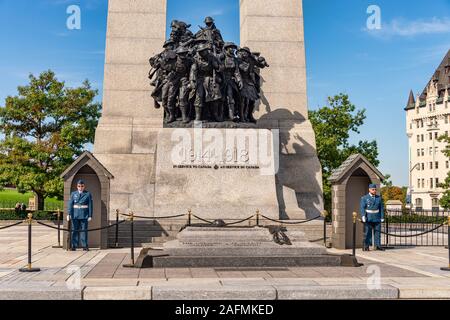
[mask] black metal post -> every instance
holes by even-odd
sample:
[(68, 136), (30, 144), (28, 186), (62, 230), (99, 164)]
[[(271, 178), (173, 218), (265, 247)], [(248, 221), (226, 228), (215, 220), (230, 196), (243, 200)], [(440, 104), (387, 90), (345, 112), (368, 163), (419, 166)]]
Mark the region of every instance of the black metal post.
[(53, 246), (53, 248), (62, 248), (61, 243), (61, 212), (59, 208), (57, 210), (57, 221), (58, 231), (57, 229), (58, 235), (58, 244), (57, 246)]
[(356, 257), (356, 230), (357, 214), (355, 211), (353, 214), (353, 226), (352, 243), (352, 256)]
[(353, 254), (348, 257), (344, 257), (341, 263), (343, 266), (360, 267), (364, 265), (362, 264), (357, 261), (356, 254), (356, 233), (357, 217), (358, 215), (355, 211), (352, 216), (353, 220), (353, 228), (352, 249), (352, 253)]
[(447, 221), (448, 227), (448, 232), (447, 236), (448, 240), (448, 254), (449, 262), (448, 267), (444, 267), (440, 269), (443, 271), (450, 271), (450, 213), (448, 217), (448, 223)]
[(123, 267), (128, 268), (133, 268), (135, 267), (134, 248), (134, 214), (132, 211), (130, 214), (130, 219), (129, 217), (130, 222), (131, 240), (131, 262), (132, 263), (123, 265)]
[(68, 238), (67, 236), (68, 241), (68, 245), (67, 247), (69, 251), (72, 250), (72, 222), (71, 218), (68, 222)]
[(192, 212), (190, 209), (188, 212), (188, 226), (191, 226), (192, 216)]
[(256, 226), (259, 227), (260, 225), (260, 212), (258, 209), (256, 212)]
[(118, 208), (116, 211), (116, 218), (115, 235), (115, 243), (114, 248), (118, 249), (123, 248), (119, 246), (119, 221), (120, 211)]
[(323, 212), (324, 221), (323, 230), (324, 246), (327, 247), (327, 219), (328, 213), (325, 209)]
[(40, 272), (40, 268), (32, 268), (32, 226), (33, 214), (29, 212), (27, 221), (28, 223), (28, 263), (26, 267), (19, 269), (20, 272)]

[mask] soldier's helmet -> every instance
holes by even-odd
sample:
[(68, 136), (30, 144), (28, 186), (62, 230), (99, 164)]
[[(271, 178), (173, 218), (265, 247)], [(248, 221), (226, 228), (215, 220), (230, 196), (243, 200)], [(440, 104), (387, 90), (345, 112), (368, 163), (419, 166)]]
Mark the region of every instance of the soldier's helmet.
[(197, 50), (197, 52), (201, 52), (207, 50), (211, 49), (210, 48), (209, 44), (207, 43), (200, 43), (202, 44), (198, 45)]
[(214, 19), (211, 17), (206, 17), (204, 23), (205, 21), (205, 25), (206, 24), (214, 23)]
[(189, 53), (189, 49), (185, 47), (180, 47), (176, 50), (176, 54), (185, 54)]
[(231, 48), (237, 49), (237, 45), (231, 42), (225, 42), (224, 46), (222, 47), (225, 49), (232, 47)]
[(165, 41), (165, 44), (164, 42), (163, 48), (166, 48), (170, 45), (175, 45), (175, 42), (173, 40), (169, 39), (170, 40)]
[(238, 50), (240, 51), (244, 51), (248, 53), (249, 54), (251, 54), (251, 52), (249, 48), (247, 47), (243, 47)]

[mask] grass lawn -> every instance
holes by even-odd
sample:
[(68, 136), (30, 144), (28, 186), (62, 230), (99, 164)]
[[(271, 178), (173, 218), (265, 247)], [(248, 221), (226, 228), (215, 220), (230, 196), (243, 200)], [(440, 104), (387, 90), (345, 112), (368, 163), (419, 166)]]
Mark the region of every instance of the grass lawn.
[[(16, 203), (24, 203), (28, 206), (29, 197), (30, 198), (34, 197), (32, 193), (28, 193), (22, 194), (14, 190), (10, 189), (6, 189), (0, 192), (0, 207), (7, 208), (14, 208)], [(63, 202), (58, 200), (54, 198), (46, 198), (45, 201), (45, 207), (53, 208), (62, 207)]]

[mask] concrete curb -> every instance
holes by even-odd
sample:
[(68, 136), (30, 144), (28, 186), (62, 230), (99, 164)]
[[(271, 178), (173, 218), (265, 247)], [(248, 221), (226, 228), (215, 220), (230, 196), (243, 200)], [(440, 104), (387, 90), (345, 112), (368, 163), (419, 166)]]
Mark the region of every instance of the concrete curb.
[(51, 301), (62, 300), (62, 301), (69, 300), (82, 300), (82, 290), (69, 290), (64, 288), (56, 287), (46, 287), (42, 288), (36, 287), (24, 287), (16, 286), (18, 287), (4, 288), (6, 287), (0, 288), (0, 300), (47, 300)]

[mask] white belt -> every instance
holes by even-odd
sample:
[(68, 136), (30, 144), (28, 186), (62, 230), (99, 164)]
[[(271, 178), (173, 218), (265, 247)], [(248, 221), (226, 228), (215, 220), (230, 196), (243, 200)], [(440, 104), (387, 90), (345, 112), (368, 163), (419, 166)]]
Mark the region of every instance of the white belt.
[(78, 209), (87, 209), (90, 207), (87, 205), (74, 205), (73, 208)]
[(381, 212), (378, 210), (366, 210), (367, 213), (370, 213), (375, 214)]

